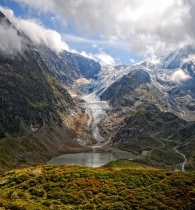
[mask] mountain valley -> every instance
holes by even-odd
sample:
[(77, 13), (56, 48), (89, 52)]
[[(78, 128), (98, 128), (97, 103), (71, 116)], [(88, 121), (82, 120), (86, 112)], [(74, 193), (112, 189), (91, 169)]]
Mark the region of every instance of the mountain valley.
[(87, 152), (97, 151), (101, 152), (123, 150), (129, 151), (136, 155), (135, 159), (140, 163), (151, 166), (183, 170), (194, 170), (195, 164), (195, 70), (195, 57), (193, 48), (189, 46), (176, 52), (172, 52), (169, 56), (149, 58), (142, 62), (129, 66), (122, 65), (116, 66), (102, 65), (98, 62), (75, 53), (64, 51), (60, 53), (56, 53), (43, 44), (35, 45), (23, 33), (18, 31), (2, 13), (0, 13), (1, 24), (16, 31), (23, 44), (23, 51), (14, 55), (7, 55), (2, 52), (0, 54), (0, 147), (1, 151), (0, 162), (2, 170), (10, 168), (45, 163), (53, 157), (64, 153)]
[(126, 209), (135, 210), (195, 210), (195, 44), (194, 17), (195, 3), (191, 1), (166, 1), (160, 0), (154, 1), (72, 0), (68, 1), (42, 0), (37, 1), (23, 0), (1, 0), (0, 7), (0, 210), (96, 210), (122, 210)]

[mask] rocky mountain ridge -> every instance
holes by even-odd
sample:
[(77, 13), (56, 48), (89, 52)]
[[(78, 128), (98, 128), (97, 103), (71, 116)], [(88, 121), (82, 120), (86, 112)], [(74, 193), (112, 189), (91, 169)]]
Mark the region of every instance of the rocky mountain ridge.
[[(170, 64), (169, 66), (166, 58), (167, 69), (159, 69), (159, 64), (155, 66), (150, 64), (150, 60), (145, 61), (131, 67), (115, 67), (115, 72), (123, 68), (126, 74), (115, 80), (103, 90), (101, 89), (100, 96), (101, 100), (107, 100), (110, 106), (108, 113), (108, 118), (105, 118), (100, 124), (101, 134), (106, 138), (111, 137), (112, 141), (112, 145), (140, 154), (149, 154), (144, 157), (151, 164), (155, 164), (162, 163), (173, 167), (177, 167), (177, 161), (181, 162), (184, 157), (189, 159), (185, 165), (189, 170), (194, 168), (194, 129), (195, 118), (194, 107), (194, 86), (195, 82), (194, 71), (194, 58), (191, 49), (187, 55), (185, 48), (185, 54), (184, 58), (180, 52), (180, 60), (177, 56), (169, 55), (173, 60), (169, 59)], [(175, 69), (168, 69), (173, 63), (180, 67)], [(156, 107), (155, 111), (148, 108), (146, 107)], [(172, 123), (168, 126), (166, 125), (169, 121)], [(184, 151), (183, 155), (178, 151)], [(167, 155), (165, 151), (170, 151)], [(188, 130), (189, 136), (185, 131)], [(162, 63), (161, 67), (166, 65)], [(154, 112), (159, 113), (157, 116)], [(181, 138), (182, 135), (186, 136)], [(177, 63), (178, 59), (180, 63)]]
[[(70, 106), (74, 110), (75, 106), (72, 99), (67, 91), (58, 84), (52, 77), (41, 57), (39, 53), (35, 50), (34, 50), (32, 45), (25, 37), (18, 33), (18, 35), (23, 42), (26, 43), (24, 50), (13, 57), (5, 54), (1, 51), (0, 58), (1, 90), (1, 112), (2, 118), (12, 119), (17, 124), (21, 124), (29, 126), (36, 124), (38, 127), (45, 121), (53, 120), (57, 122), (60, 121), (60, 116), (59, 118), (58, 111), (59, 111), (65, 114), (66, 113), (70, 112)], [(13, 27), (11, 23), (6, 26), (9, 27)], [(13, 124), (8, 122), (7, 122), (7, 124)], [(1, 133), (2, 138), (3, 137), (3, 133)], [(2, 122), (1, 125), (5, 123)]]
[(99, 63), (91, 59), (87, 58), (84, 57), (78, 54), (69, 52), (64, 50), (62, 53), (58, 53), (58, 54), (54, 52), (47, 47), (42, 45), (38, 46), (36, 46), (36, 48), (40, 54), (45, 63), (53, 76), (54, 76), (59, 83), (67, 87), (67, 88), (72, 87), (75, 81), (81, 78), (92, 79), (96, 79), (98, 74), (101, 69), (101, 67)]
[[(181, 67), (173, 69), (165, 69), (159, 68), (165, 66), (163, 62), (160, 64), (152, 65), (150, 60), (145, 61), (131, 67), (125, 67), (129, 72), (124, 74), (128, 77), (132, 77), (128, 82), (132, 84), (136, 83), (131, 75), (133, 71), (143, 71), (149, 74), (151, 81), (150, 83), (151, 87), (146, 91), (150, 94), (153, 99), (158, 97), (158, 101), (154, 100), (153, 103), (158, 104), (159, 108), (165, 111), (169, 111), (174, 113), (180, 117), (187, 120), (195, 120), (195, 114), (194, 110), (195, 106), (195, 94), (194, 96), (195, 88), (195, 79), (193, 57), (192, 51), (191, 47), (188, 55), (185, 48), (185, 57), (181, 58), (182, 52), (180, 56), (180, 61), (181, 62), (177, 63), (178, 57), (174, 58), (169, 64), (172, 65), (171, 63), (176, 63), (174, 64)], [(132, 92), (129, 88), (127, 84), (120, 77), (118, 81), (113, 81), (111, 85), (103, 91), (100, 97), (111, 100), (108, 95), (112, 92), (113, 97), (115, 97), (114, 93), (117, 91), (121, 97), (128, 95), (131, 97)], [(154, 89), (156, 89), (155, 93), (153, 95)], [(139, 94), (137, 91), (136, 93), (137, 97)], [(145, 94), (142, 98), (146, 98)], [(120, 94), (124, 92), (126, 94)], [(111, 103), (113, 99), (109, 102)], [(160, 103), (157, 102), (160, 101)]]
[[(22, 51), (10, 56), (2, 50), (0, 53), (0, 147), (1, 151), (0, 160), (1, 169), (29, 164), (44, 163), (52, 157), (70, 151), (89, 150), (82, 147), (74, 140), (79, 136), (83, 136), (91, 141), (91, 137), (90, 132), (87, 126), (87, 116), (83, 113), (81, 108), (76, 106), (68, 91), (64, 87), (66, 83), (62, 86), (57, 80), (57, 74), (53, 73), (53, 69), (48, 69), (48, 63), (42, 58), (42, 54), (38, 51), (33, 43), (14, 27), (4, 15), (0, 12), (1, 20), (0, 24), (5, 25), (5, 31), (11, 28), (21, 41), (23, 45)], [(76, 61), (72, 62), (71, 59), (67, 59), (69, 68), (67, 72), (70, 73), (71, 67), (75, 64), (78, 71), (78, 78), (82, 77), (80, 70), (80, 66), (90, 65), (99, 68), (99, 64), (94, 61), (87, 59), (85, 64), (80, 61)], [(74, 78), (74, 72), (67, 76), (67, 83)], [(86, 70), (83, 74), (90, 76), (90, 71), (86, 68), (82, 71)], [(67, 69), (58, 68), (59, 72)], [(79, 59), (71, 55), (74, 60)], [(56, 54), (53, 54), (53, 59), (55, 59)], [(61, 77), (60, 82), (62, 83)]]

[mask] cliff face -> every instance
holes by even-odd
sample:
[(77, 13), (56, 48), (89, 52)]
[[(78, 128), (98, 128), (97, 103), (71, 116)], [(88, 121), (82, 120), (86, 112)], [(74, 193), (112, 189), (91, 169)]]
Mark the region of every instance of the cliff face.
[(64, 52), (58, 54), (52, 51), (48, 48), (47, 47), (42, 45), (43, 46), (37, 46), (37, 48), (41, 56), (48, 68), (51, 73), (58, 82), (66, 86), (67, 87), (71, 87), (75, 80), (79, 79), (83, 77), (87, 79), (96, 79), (96, 75), (98, 74), (101, 69), (101, 67), (99, 63), (91, 59), (82, 56), (78, 54), (69, 52), (67, 51), (62, 51)]
[(29, 126), (32, 124), (38, 124), (38, 128), (43, 121), (48, 122), (52, 119), (59, 123), (60, 119), (57, 113), (60, 112), (64, 114), (68, 113), (70, 108), (74, 108), (74, 104), (70, 96), (67, 91), (58, 84), (53, 78), (38, 53), (29, 46), (25, 50), (22, 55), (18, 55), (17, 57), (11, 58), (2, 54), (0, 56), (0, 76), (1, 80), (0, 87), (0, 99), (1, 121), (1, 131), (0, 136), (5, 137), (10, 134), (14, 135), (19, 132), (22, 132), (21, 124)]
[(60, 124), (61, 120), (58, 113), (65, 114), (69, 113), (70, 109), (74, 109), (74, 103), (68, 92), (57, 83), (52, 76), (38, 52), (33, 47), (29, 41), (24, 36), (19, 33), (4, 15), (0, 12), (0, 24), (7, 30), (15, 30), (18, 37), (21, 41), (23, 45), (22, 51), (10, 56), (1, 50), (0, 53), (0, 138), (12, 136), (18, 136), (24, 134), (28, 128), (34, 126), (38, 128), (42, 125), (43, 121), (46, 122), (53, 120)]

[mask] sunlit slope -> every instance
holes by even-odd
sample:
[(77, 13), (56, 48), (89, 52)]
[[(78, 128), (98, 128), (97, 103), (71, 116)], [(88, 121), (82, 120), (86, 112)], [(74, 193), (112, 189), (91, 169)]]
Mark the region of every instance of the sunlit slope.
[(193, 209), (195, 201), (195, 173), (184, 173), (157, 169), (140, 166), (133, 162), (125, 160), (119, 160), (101, 168), (96, 168), (59, 166), (43, 166), (11, 171), (1, 175), (0, 180), (0, 207), (7, 209), (61, 209), (136, 209)]

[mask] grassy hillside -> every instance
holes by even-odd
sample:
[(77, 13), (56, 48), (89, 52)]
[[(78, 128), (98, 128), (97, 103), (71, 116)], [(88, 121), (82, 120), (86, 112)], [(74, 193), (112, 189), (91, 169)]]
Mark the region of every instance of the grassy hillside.
[(188, 127), (181, 130), (172, 137), (176, 139), (182, 139), (180, 140), (184, 143), (181, 145), (180, 144), (179, 150), (183, 152), (185, 154), (187, 154), (188, 161), (186, 165), (186, 169), (190, 170), (195, 169), (195, 124), (192, 124), (192, 125)]
[[(194, 163), (194, 150), (195, 146), (194, 141), (194, 126), (193, 122), (188, 122), (179, 118), (174, 114), (170, 112), (162, 112), (157, 106), (152, 104), (148, 105), (147, 104), (138, 106), (136, 112), (133, 112), (117, 125), (117, 129), (112, 129), (111, 131), (113, 136), (112, 141), (113, 146), (117, 147), (123, 150), (127, 150), (139, 155), (142, 155), (140, 161), (149, 164), (147, 165), (158, 166), (156, 165), (174, 169), (176, 168), (181, 169), (181, 164), (184, 160), (183, 156), (175, 151), (174, 148), (178, 146), (179, 151), (183, 152), (186, 156), (188, 160), (186, 166), (186, 170), (192, 170), (195, 168)], [(109, 126), (103, 128), (103, 125), (101, 128), (106, 133), (110, 133)]]
[(195, 173), (185, 173), (142, 167), (133, 162), (126, 160), (119, 160), (109, 164), (105, 167), (95, 169), (86, 167), (66, 166), (44, 166), (10, 171), (0, 176), (0, 207), (7, 209), (15, 210), (20, 209), (24, 210), (33, 209), (39, 210), (50, 209), (106, 209), (170, 209), (194, 209), (195, 199)]

